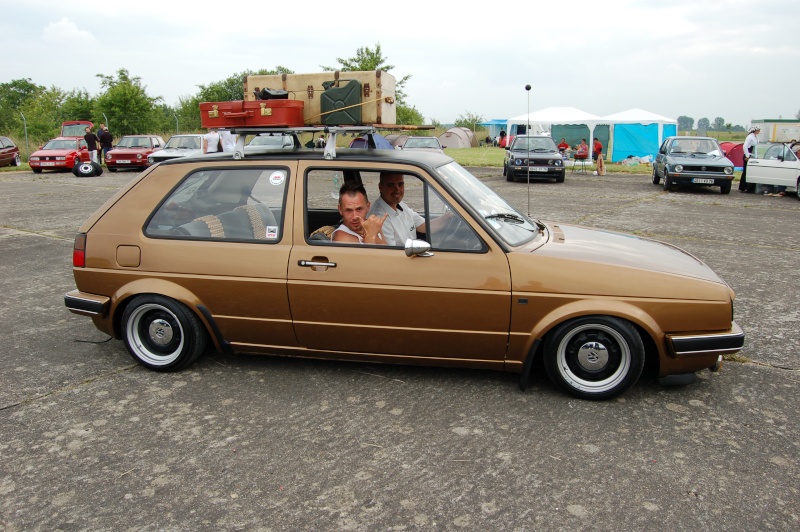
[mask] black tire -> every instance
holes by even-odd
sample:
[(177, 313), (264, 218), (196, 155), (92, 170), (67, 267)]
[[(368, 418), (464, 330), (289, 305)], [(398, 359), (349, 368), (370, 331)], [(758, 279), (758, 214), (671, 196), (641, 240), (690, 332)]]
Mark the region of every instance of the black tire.
[(730, 182), (727, 183), (720, 186), (720, 190), (721, 194), (725, 195), (730, 193), (732, 184)]
[(658, 176), (655, 164), (653, 166), (652, 179), (652, 183), (657, 186), (660, 182), (660, 177)]
[(665, 168), (663, 186), (664, 191), (670, 191), (672, 188), (672, 184), (673, 186), (672, 180)]
[(122, 316), (121, 331), (128, 351), (137, 362), (150, 369), (163, 372), (176, 371), (184, 368), (196, 360), (205, 350), (208, 340), (207, 333), (196, 316), (190, 309), (181, 303), (166, 297), (157, 295), (141, 295), (135, 297), (126, 308)]
[(503, 176), (507, 176), (507, 168), (505, 164), (503, 166)]
[(89, 162), (82, 162), (73, 166), (72, 173), (77, 177), (94, 177), (96, 174), (96, 170), (95, 163)]
[(626, 321), (608, 316), (587, 316), (566, 322), (547, 335), (544, 348), (544, 363), (547, 374), (554, 383), (569, 393), (579, 398), (597, 400), (611, 398), (627, 390), (638, 380), (644, 366), (645, 352), (641, 337), (633, 325)]
[(21, 166), (21, 159), (19, 153), (15, 154), (12, 164), (13, 166), (17, 167)]
[(33, 173), (38, 174), (42, 173), (42, 169), (40, 168), (32, 168)]
[(565, 179), (565, 169), (556, 179), (556, 183), (564, 183)]
[(799, 201), (800, 199), (800, 178), (799, 176), (796, 185), (796, 196)]

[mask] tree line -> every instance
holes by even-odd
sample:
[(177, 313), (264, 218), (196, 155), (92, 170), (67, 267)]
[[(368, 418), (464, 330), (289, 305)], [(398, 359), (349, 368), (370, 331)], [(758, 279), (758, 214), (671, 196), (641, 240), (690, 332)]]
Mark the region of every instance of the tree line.
[[(72, 120), (89, 120), (95, 123), (107, 123), (116, 138), (129, 134), (197, 131), (201, 129), (199, 107), (199, 102), (243, 100), (243, 78), (253, 75), (294, 74), (292, 70), (282, 66), (271, 69), (249, 70), (233, 74), (222, 80), (205, 85), (199, 85), (195, 94), (180, 97), (177, 104), (167, 105), (162, 97), (149, 94), (141, 79), (122, 67), (115, 75), (97, 74), (101, 84), (101, 92), (91, 96), (86, 89), (63, 90), (54, 86), (49, 88), (36, 84), (31, 78), (14, 80), (0, 84), (0, 133), (20, 139), (26, 137), (33, 143), (46, 141), (57, 134), (63, 121)], [(358, 48), (355, 56), (348, 58), (337, 58), (338, 67), (320, 66), (325, 71), (364, 71), (379, 70), (389, 72), (396, 67), (388, 64), (379, 43), (373, 48), (367, 47)], [(397, 123), (422, 125), (425, 117), (413, 106), (407, 103), (404, 85), (411, 75), (405, 75), (396, 80)]]
[[(723, 131), (732, 132), (744, 132), (745, 128), (740, 125), (732, 125), (731, 123), (727, 122), (721, 117), (716, 117), (712, 123), (708, 118), (700, 118), (697, 122), (697, 129), (701, 130), (723, 132)], [(694, 129), (694, 118), (686, 116), (679, 116), (677, 119), (678, 130), (683, 131), (690, 131)]]

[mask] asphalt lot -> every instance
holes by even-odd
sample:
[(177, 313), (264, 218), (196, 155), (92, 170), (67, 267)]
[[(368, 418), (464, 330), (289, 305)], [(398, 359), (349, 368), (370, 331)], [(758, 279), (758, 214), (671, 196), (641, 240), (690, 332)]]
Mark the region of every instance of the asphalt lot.
[(572, 399), (540, 376), (526, 392), (519, 392), (515, 375), (467, 370), (406, 367), (210, 354), (182, 373), (159, 374), (135, 365), (120, 341), (108, 340), (85, 318), (68, 313), (62, 295), (73, 288), (71, 254), (74, 232), (83, 220), (135, 174), (117, 173), (83, 180), (67, 174), (0, 173), (0, 359), (0, 530), (431, 530), (555, 530), (644, 530), (648, 529), (795, 530), (800, 526), (800, 429), (798, 425), (800, 366), (800, 203), (794, 195), (781, 198), (688, 189), (666, 194), (645, 175), (567, 175), (566, 183), (507, 184), (497, 168), (473, 171), (521, 209), (541, 218), (629, 232), (671, 242), (701, 257), (737, 291), (736, 319), (748, 335), (740, 360), (726, 362), (720, 373), (701, 372), (695, 385), (666, 388), (647, 378), (617, 400), (594, 402)]

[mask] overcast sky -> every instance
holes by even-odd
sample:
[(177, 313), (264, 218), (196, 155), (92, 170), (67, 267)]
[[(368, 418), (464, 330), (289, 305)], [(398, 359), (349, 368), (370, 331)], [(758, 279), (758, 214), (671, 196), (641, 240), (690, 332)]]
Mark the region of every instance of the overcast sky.
[(34, 83), (65, 90), (86, 89), (92, 96), (100, 93), (98, 74), (115, 76), (120, 67), (142, 80), (150, 96), (161, 96), (166, 104), (175, 105), (179, 97), (196, 94), (198, 85), (216, 82), (243, 71), (284, 66), (298, 73), (320, 72), (320, 65), (337, 66), (336, 57), (351, 58), (359, 47), (380, 45), (396, 78), (412, 74), (406, 86), (407, 100), (427, 118), (449, 123), (468, 112), (490, 119), (503, 119), (552, 106), (571, 106), (601, 116), (637, 107), (672, 119), (684, 114), (695, 119), (723, 117), (725, 121), (746, 126), (753, 119), (776, 118), (793, 119), (800, 108), (800, 4), (795, 0), (726, 0), (611, 1), (525, 2), (346, 2), (288, 1), (252, 2), (139, 0), (94, 2), (62, 0), (0, 0), (0, 83), (29, 77)]

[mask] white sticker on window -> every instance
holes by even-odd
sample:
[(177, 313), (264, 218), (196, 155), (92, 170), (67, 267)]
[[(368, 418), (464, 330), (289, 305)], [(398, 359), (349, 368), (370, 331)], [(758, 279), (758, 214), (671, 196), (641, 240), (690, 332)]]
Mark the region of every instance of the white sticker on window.
[(272, 185), (282, 185), (285, 179), (285, 173), (281, 171), (274, 171), (270, 176), (269, 180)]
[(277, 239), (278, 237), (278, 227), (276, 226), (267, 226), (266, 229), (266, 239)]

